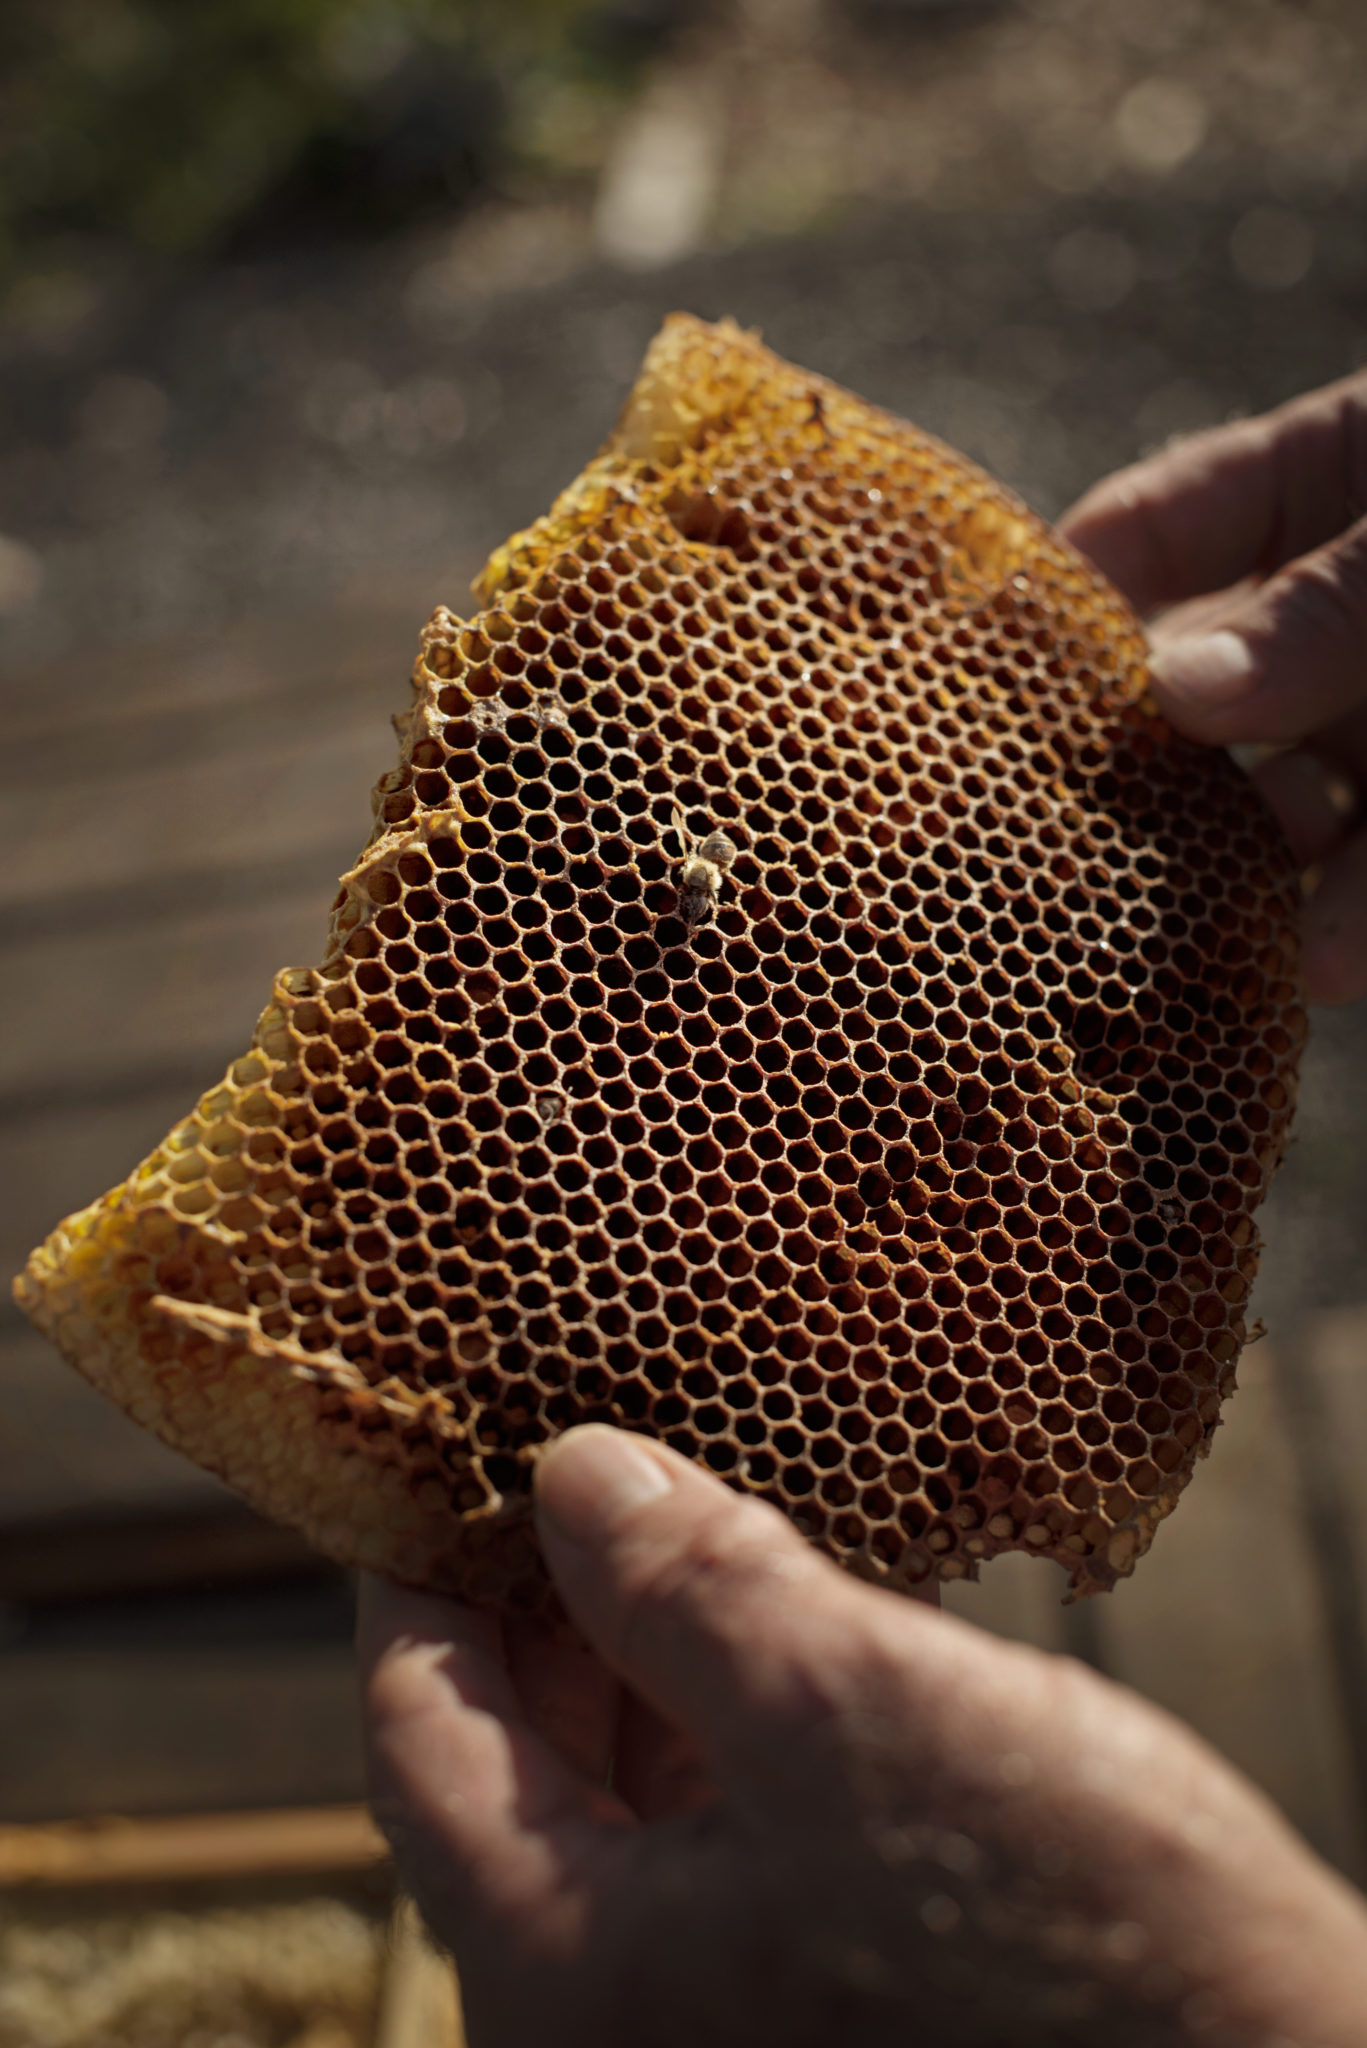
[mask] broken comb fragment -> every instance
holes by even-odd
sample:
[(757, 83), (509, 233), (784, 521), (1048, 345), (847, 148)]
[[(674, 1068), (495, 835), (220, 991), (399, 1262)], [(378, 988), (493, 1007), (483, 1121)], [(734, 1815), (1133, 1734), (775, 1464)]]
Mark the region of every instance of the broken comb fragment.
[(658, 336), (612, 440), (544, 518), (493, 556), (470, 623), (439, 609), (424, 634), (398, 767), (379, 783), (373, 835), (338, 893), (321, 966), (282, 972), (249, 1050), (124, 1185), (62, 1225), (30, 1261), (17, 1297), (75, 1366), (130, 1414), (340, 1560), (515, 1609), (551, 1603), (529, 1513), (532, 1464), (548, 1437), (586, 1419), (649, 1432), (775, 1504), (844, 1565), (901, 1589), (1019, 1547), (1059, 1560), (1084, 1591), (1127, 1573), (1186, 1482), (1231, 1388), (1259, 1246), (1252, 1219), (1284, 1141), (1300, 1039), (1294, 863), (1258, 796), (1226, 755), (1176, 738), (1147, 698), (1144, 638), (1122, 602), (1079, 556), (1003, 488), (925, 434), (780, 361), (738, 328), (675, 316)]

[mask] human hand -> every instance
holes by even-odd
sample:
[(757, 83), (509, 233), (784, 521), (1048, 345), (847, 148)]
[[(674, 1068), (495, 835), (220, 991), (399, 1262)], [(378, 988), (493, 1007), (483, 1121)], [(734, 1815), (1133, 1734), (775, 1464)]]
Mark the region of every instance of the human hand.
[(777, 1515), (659, 1445), (592, 1426), (554, 1442), (538, 1466), (538, 1529), (561, 1596), (586, 1640), (370, 1581), (361, 1631), (373, 1801), (407, 1882), (459, 1964), (472, 2048), (875, 2048), (1002, 2048), (1148, 2048), (1197, 2040), (1207, 2048), (1350, 2048), (1367, 2025), (1367, 1913), (1251, 1789), (1179, 1725), (1070, 1660), (1051, 1659), (844, 1575)]
[(1217, 743), (1264, 742), (1279, 746), (1253, 770), (1302, 864), (1320, 870), (1304, 918), (1304, 967), (1312, 1001), (1347, 1002), (1367, 992), (1367, 627), (1367, 376), (1360, 373), (1261, 416), (1195, 435), (1101, 482), (1065, 517), (1062, 528), (1153, 624), (1155, 692), (1172, 723), (1192, 737)]

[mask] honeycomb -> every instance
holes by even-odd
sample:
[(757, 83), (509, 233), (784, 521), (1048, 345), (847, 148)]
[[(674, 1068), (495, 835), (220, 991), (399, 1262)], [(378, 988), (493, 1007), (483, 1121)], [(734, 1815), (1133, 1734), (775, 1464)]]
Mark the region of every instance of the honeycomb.
[(490, 1604), (550, 1606), (529, 1512), (534, 1459), (557, 1431), (593, 1419), (652, 1434), (780, 1509), (843, 1565), (893, 1588), (966, 1575), (1011, 1548), (1057, 1559), (1083, 1592), (1127, 1574), (1187, 1480), (1232, 1387), (1259, 1246), (1253, 1219), (1285, 1140), (1305, 1019), (1297, 986), (1297, 874), (1275, 825), (1230, 759), (1175, 737), (1147, 697), (1144, 638), (1122, 602), (1071, 548), (989, 477), (923, 433), (780, 361), (738, 328), (674, 316), (656, 339), (613, 438), (547, 516), (492, 557), (469, 624), (439, 608), (423, 635), (398, 766), (377, 785), (373, 836), (337, 895), (322, 966), (282, 972), (248, 1051), (122, 1187), (63, 1224), (31, 1260), (17, 1297), (77, 1368), (132, 1415), (337, 1557)]

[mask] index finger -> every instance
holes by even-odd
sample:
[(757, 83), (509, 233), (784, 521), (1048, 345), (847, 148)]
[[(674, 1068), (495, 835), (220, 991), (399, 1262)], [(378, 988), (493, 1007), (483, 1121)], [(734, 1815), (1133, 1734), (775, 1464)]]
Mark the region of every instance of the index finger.
[(575, 1771), (531, 1725), (507, 1669), (498, 1618), (452, 1601), (363, 1577), (358, 1630), (372, 1807), (421, 1903), (444, 1932), (473, 1918), (534, 1925), (560, 1918), (636, 1824), (622, 1802)]
[(1263, 577), (1331, 539), (1367, 511), (1367, 373), (1358, 373), (1261, 416), (1198, 433), (1104, 480), (1087, 493), (1059, 523), (1065, 535), (1111, 579), (1143, 616), (1210, 592), (1225, 590), (1250, 576)]

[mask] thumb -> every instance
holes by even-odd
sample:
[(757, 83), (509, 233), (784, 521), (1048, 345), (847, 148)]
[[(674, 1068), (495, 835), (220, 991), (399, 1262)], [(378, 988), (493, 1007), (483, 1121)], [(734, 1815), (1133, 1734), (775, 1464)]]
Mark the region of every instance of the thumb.
[(1367, 521), (1362, 520), (1332, 542), (1300, 557), (1238, 600), (1218, 630), (1158, 640), (1152, 664), (1157, 693), (1173, 723), (1193, 737), (1216, 743), (1293, 741), (1308, 735), (1367, 698)]
[(648, 1439), (605, 1425), (586, 1425), (557, 1438), (537, 1464), (537, 1531), (566, 1609), (605, 1661), (637, 1692), (693, 1739), (714, 1774), (723, 1778), (744, 1759), (747, 1772), (780, 1725), (798, 1726), (827, 1709), (822, 1679), (851, 1665), (850, 1636), (861, 1634), (864, 1603), (885, 1598), (852, 1581), (822, 1557), (773, 1509), (737, 1494), (701, 1467)]

